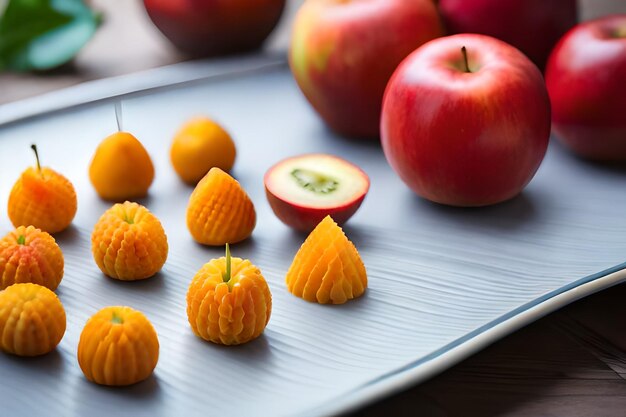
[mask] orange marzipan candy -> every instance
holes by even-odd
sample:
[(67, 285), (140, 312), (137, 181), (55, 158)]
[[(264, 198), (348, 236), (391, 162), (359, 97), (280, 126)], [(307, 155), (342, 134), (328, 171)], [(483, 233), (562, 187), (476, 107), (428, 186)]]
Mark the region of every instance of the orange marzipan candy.
[(212, 246), (219, 246), (229, 243), (235, 243), (246, 239), (251, 235), (256, 223), (256, 215), (253, 203), (238, 182), (228, 174), (218, 168), (214, 167), (207, 174), (197, 185), (190, 197), (187, 212), (187, 226), (193, 238), (199, 243)]
[(52, 291), (45, 287), (30, 283), (15, 284), (0, 292), (0, 349), (8, 353), (23, 356), (36, 356), (45, 354), (55, 349), (63, 337), (66, 329), (66, 315), (62, 303)]
[(288, 290), (295, 295), (311, 302), (341, 304), (351, 299), (361, 296), (367, 287), (367, 275), (364, 265), (356, 248), (330, 216), (326, 216), (316, 227), (307, 238), (297, 253), (286, 276), (286, 282)]
[(156, 331), (148, 319), (140, 312), (129, 307), (113, 306), (104, 308), (91, 317), (87, 322), (80, 336), (78, 347), (78, 361), (81, 369), (87, 379), (98, 384), (112, 386), (121, 386), (130, 385), (144, 380), (150, 376), (157, 364), (159, 355), (159, 343)]
[(187, 311), (188, 319), (194, 333), (201, 338), (214, 343), (226, 345), (235, 345), (244, 343), (256, 338), (261, 335), (270, 318), (272, 306), (272, 300), (269, 288), (259, 269), (248, 260), (243, 260), (239, 258), (232, 258), (232, 276), (228, 282), (224, 281), (223, 275), (226, 270), (226, 258), (213, 259), (203, 266), (193, 278), (187, 294)]
[(68, 179), (50, 168), (44, 167), (40, 169), (29, 167), (21, 175), (10, 192), (8, 203), (8, 215), (14, 227), (32, 225), (51, 234), (62, 231), (70, 225), (77, 211), (77, 199), (74, 187)]
[(148, 278), (156, 274), (162, 267), (167, 259), (168, 251), (168, 244), (165, 232), (159, 220), (149, 211), (144, 207), (136, 203), (127, 202), (116, 204), (104, 213), (95, 226), (91, 237), (94, 260), (103, 273), (112, 278), (123, 280), (136, 280)]
[(51, 235), (32, 226), (20, 226), (0, 240), (0, 290), (16, 283), (35, 283), (46, 287), (54, 291), (62, 280), (64, 272), (64, 260), (62, 252), (55, 240)]

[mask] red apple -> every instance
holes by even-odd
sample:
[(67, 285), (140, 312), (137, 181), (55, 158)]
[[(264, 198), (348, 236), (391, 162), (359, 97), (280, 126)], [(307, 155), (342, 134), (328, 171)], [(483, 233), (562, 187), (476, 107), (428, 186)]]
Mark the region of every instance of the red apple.
[(153, 22), (170, 41), (181, 50), (194, 56), (208, 56), (242, 52), (260, 47), (264, 41), (273, 30), (279, 20), (285, 5), (285, 0), (144, 0), (146, 11)]
[(366, 137), (378, 137), (381, 105), (384, 89), (391, 75), (397, 66), (408, 54), (427, 41), (444, 34), (436, 8), (432, 0), (307, 0), (296, 15), (289, 56), (291, 68), (298, 85), (314, 108), (332, 129), (347, 136)]
[(543, 69), (552, 48), (566, 31), (575, 25), (577, 21), (577, 0), (440, 0), (439, 7), (445, 24), (450, 34), (467, 33), (477, 33), (492, 36), (502, 40), (518, 48), (528, 56), (539, 68)]
[(583, 23), (568, 32), (556, 47), (549, 60), (546, 72), (546, 81), (553, 108), (552, 120), (555, 136), (573, 151), (581, 156), (598, 160), (626, 161), (626, 14), (603, 18)]
[(321, 154), (308, 154), (283, 160), (268, 170), (264, 178), (266, 193), (269, 203), (277, 217), (287, 225), (298, 230), (308, 232), (314, 229), (325, 216), (330, 215), (340, 225), (347, 221), (359, 208), (369, 189), (369, 178), (360, 168), (340, 158), (331, 155)]
[(497, 203), (514, 197), (525, 187), (535, 174), (546, 152), (550, 130), (550, 103), (541, 73), (533, 63), (517, 49), (497, 39), (483, 35), (465, 34), (436, 39), (422, 46), (403, 61), (392, 77), (386, 90), (382, 111), (381, 130), (383, 150), (390, 164), (408, 186), (419, 195), (435, 202), (458, 206), (481, 206)]

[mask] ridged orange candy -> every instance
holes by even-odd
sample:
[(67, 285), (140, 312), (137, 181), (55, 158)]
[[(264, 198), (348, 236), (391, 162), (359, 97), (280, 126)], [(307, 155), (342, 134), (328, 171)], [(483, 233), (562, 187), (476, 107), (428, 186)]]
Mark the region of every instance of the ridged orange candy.
[(128, 202), (115, 204), (103, 214), (95, 226), (91, 237), (94, 260), (103, 273), (112, 278), (123, 280), (137, 280), (149, 278), (157, 273), (165, 263), (168, 253), (168, 244), (165, 232), (159, 220), (142, 205)]
[(295, 257), (286, 277), (287, 288), (293, 294), (311, 302), (341, 304), (349, 300), (360, 296), (364, 293), (367, 286), (367, 276), (365, 267), (355, 246), (345, 235), (343, 231), (330, 216), (326, 216), (310, 234), (300, 248)]
[(37, 166), (27, 168), (14, 185), (10, 193), (8, 203), (8, 216), (15, 227), (32, 225), (51, 234), (62, 231), (70, 225), (77, 211), (77, 199), (74, 187), (66, 177), (47, 167), (41, 167), (38, 156), (36, 146), (32, 145), (37, 161)]
[(66, 329), (66, 315), (62, 303), (52, 291), (45, 287), (30, 283), (13, 285), (0, 292), (0, 349), (5, 352), (21, 356), (36, 356), (45, 354), (55, 349), (63, 337)]
[(256, 215), (253, 203), (247, 194), (236, 180), (220, 169), (213, 167), (197, 185), (190, 197), (187, 212), (187, 226), (193, 238), (199, 243), (212, 246), (221, 246), (227, 243), (235, 243), (246, 239), (251, 235), (256, 223)]
[(270, 290), (260, 270), (249, 261), (238, 258), (230, 258), (230, 252), (227, 246), (226, 257), (212, 260), (204, 265), (193, 278), (187, 293), (187, 313), (189, 322), (194, 333), (203, 339), (214, 343), (226, 345), (235, 345), (245, 343), (256, 338), (261, 335), (271, 317), (272, 301)]
[(144, 380), (150, 376), (157, 365), (159, 354), (159, 343), (156, 331), (148, 319), (140, 312), (129, 307), (113, 306), (104, 308), (91, 317), (87, 322), (80, 336), (78, 347), (78, 361), (81, 369), (88, 380), (102, 385), (115, 386), (121, 386), (130, 385)]
[(154, 179), (154, 167), (148, 152), (137, 138), (128, 132), (116, 132), (103, 140), (96, 150), (89, 168), (89, 178), (96, 191), (102, 199), (113, 201), (121, 201), (143, 197), (148, 194), (148, 190)]
[(62, 280), (64, 272), (64, 258), (61, 250), (52, 236), (32, 226), (20, 226), (0, 240), (0, 290), (17, 283), (35, 283), (46, 287), (54, 291)]

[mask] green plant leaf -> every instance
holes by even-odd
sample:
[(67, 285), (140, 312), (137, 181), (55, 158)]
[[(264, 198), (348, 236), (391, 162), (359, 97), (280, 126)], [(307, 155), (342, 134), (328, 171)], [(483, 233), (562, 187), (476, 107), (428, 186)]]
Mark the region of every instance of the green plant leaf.
[(10, 69), (15, 71), (46, 70), (59, 66), (71, 60), (93, 35), (101, 22), (101, 16), (93, 11), (84, 4), (83, 0), (8, 0), (6, 7), (0, 17), (0, 70)]

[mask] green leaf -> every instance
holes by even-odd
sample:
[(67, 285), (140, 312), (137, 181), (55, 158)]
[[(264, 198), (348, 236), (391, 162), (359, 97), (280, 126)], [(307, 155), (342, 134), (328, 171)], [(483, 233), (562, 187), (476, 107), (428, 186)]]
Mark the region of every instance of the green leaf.
[(101, 17), (85, 5), (82, 0), (9, 0), (0, 18), (0, 70), (8, 69), (16, 71), (45, 70), (59, 66), (71, 60), (93, 35), (101, 22)]

